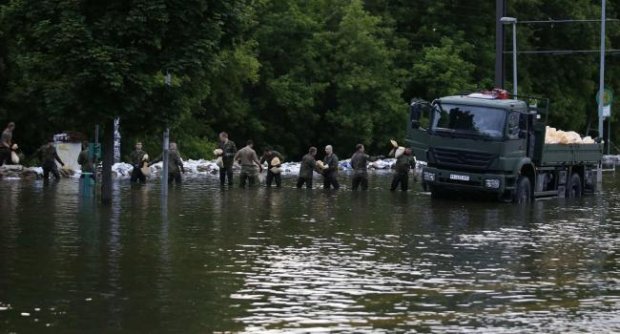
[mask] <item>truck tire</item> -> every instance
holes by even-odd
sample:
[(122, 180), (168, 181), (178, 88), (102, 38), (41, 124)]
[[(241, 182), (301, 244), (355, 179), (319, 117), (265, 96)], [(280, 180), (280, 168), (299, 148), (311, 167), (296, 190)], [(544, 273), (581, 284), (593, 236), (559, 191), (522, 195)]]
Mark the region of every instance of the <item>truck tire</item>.
[(581, 178), (579, 174), (577, 173), (573, 173), (570, 178), (568, 184), (566, 191), (566, 197), (569, 198), (581, 198), (583, 191), (582, 187)]
[(519, 176), (517, 182), (517, 186), (513, 200), (515, 203), (524, 204), (530, 203), (532, 200), (531, 183), (528, 177), (524, 176)]

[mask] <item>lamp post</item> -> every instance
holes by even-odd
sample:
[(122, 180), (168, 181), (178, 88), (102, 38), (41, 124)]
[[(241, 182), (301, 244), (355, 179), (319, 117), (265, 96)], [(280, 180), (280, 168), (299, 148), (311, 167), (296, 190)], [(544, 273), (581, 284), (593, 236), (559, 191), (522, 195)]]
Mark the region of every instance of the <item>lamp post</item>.
[(513, 95), (516, 96), (518, 95), (517, 80), (517, 50), (516, 33), (516, 29), (517, 19), (513, 17), (501, 17), (500, 22), (505, 25), (512, 24), (512, 36), (513, 42), (512, 40), (513, 48)]

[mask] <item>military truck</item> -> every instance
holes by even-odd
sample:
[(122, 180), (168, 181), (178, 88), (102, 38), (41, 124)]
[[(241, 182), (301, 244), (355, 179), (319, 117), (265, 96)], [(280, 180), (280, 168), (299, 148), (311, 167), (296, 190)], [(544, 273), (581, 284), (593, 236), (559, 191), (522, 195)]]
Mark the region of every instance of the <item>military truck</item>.
[(490, 92), (441, 97), (430, 103), (422, 100), (413, 100), (410, 106), (410, 116), (406, 142), (413, 150), (418, 160), (426, 161), (427, 165), (422, 172), (423, 185), (436, 197), (457, 193), (473, 194), (478, 193), (489, 194), (501, 200), (522, 203), (530, 202), (536, 198), (553, 196), (575, 198), (596, 190), (596, 172), (602, 158), (603, 147), (601, 143), (583, 144), (545, 144), (545, 134), (549, 111), (549, 99), (513, 97), (502, 90), (494, 90)]

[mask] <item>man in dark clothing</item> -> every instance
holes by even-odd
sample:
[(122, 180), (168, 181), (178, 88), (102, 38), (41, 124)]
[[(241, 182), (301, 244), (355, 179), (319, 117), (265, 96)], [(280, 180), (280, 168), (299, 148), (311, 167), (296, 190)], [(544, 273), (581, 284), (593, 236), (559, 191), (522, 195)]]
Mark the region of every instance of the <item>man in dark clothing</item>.
[(10, 122), (2, 133), (0, 140), (0, 166), (6, 163), (12, 163), (11, 154), (12, 149), (14, 144), (12, 140), (13, 132), (15, 126), (15, 122)]
[(78, 156), (77, 162), (81, 167), (81, 178), (84, 178), (85, 176), (89, 176), (95, 180), (94, 167), (93, 162), (89, 153), (88, 142), (82, 142), (82, 150)]
[(304, 155), (301, 162), (299, 175), (297, 181), (297, 188), (302, 188), (305, 182), (307, 189), (312, 189), (313, 183), (313, 172), (316, 167), (316, 162), (315, 158), (317, 151), (317, 147), (310, 147), (308, 154)]
[(62, 166), (64, 167), (64, 164), (58, 155), (55, 147), (51, 139), (46, 145), (44, 145), (35, 152), (39, 154), (40, 160), (42, 163), (43, 173), (43, 177), (44, 181), (48, 181), (50, 171), (56, 180), (60, 180), (60, 175), (57, 168), (56, 161)]
[(415, 167), (415, 159), (412, 155), (412, 151), (408, 148), (403, 151), (405, 152), (401, 154), (397, 154), (398, 148), (394, 148), (390, 153), (390, 156), (394, 154), (396, 156), (396, 161), (394, 167), (395, 170), (390, 190), (394, 192), (400, 183), (401, 191), (408, 191), (408, 176), (410, 168)]
[(339, 166), (339, 161), (337, 155), (333, 153), (333, 147), (330, 145), (326, 145), (325, 150), (326, 155), (324, 158), (324, 163), (325, 167), (322, 172), (324, 179), (324, 189), (330, 189), (331, 186), (336, 190), (340, 188), (337, 178)]
[(221, 186), (224, 186), (226, 182), (226, 178), (228, 181), (228, 185), (232, 187), (233, 181), (233, 168), (234, 158), (237, 152), (237, 148), (234, 142), (228, 139), (228, 134), (225, 132), (221, 132), (219, 135), (219, 147), (222, 151), (221, 155), (222, 159), (223, 167), (219, 168)]
[(135, 150), (130, 154), (129, 160), (132, 165), (133, 169), (131, 175), (130, 182), (133, 183), (139, 180), (142, 184), (146, 182), (146, 176), (142, 173), (141, 169), (143, 166), (144, 162), (148, 162), (148, 156), (146, 152), (142, 150), (142, 142), (137, 142), (135, 146)]
[[(178, 151), (176, 143), (172, 142), (169, 144), (168, 157), (168, 183), (176, 182), (179, 185), (182, 181), (181, 173), (185, 173), (185, 172), (182, 160)], [(163, 156), (161, 155), (147, 165), (151, 166), (156, 163), (162, 161)]]
[[(279, 189), (281, 186), (281, 173), (277, 169), (279, 169), (284, 158), (280, 153), (274, 150), (271, 147), (267, 147), (264, 152), (263, 156), (261, 157), (260, 164), (267, 162), (267, 167), (266, 186), (270, 188), (274, 179), (276, 184)], [(276, 174), (272, 171), (276, 170)], [(277, 165), (272, 163), (277, 162)], [(277, 160), (274, 158), (278, 158)]]
[(244, 188), (246, 184), (246, 180), (249, 181), (249, 186), (251, 187), (258, 183), (258, 174), (262, 172), (262, 167), (256, 153), (253, 149), (253, 144), (252, 140), (248, 140), (247, 145), (237, 152), (234, 158), (235, 161), (238, 161), (241, 166), (240, 181), (240, 187)]
[(352, 156), (350, 162), (353, 171), (352, 186), (352, 190), (357, 190), (360, 185), (362, 190), (368, 190), (368, 180), (367, 165), (369, 161), (374, 161), (378, 158), (373, 158), (365, 153), (365, 148), (363, 144), (356, 144), (356, 152)]

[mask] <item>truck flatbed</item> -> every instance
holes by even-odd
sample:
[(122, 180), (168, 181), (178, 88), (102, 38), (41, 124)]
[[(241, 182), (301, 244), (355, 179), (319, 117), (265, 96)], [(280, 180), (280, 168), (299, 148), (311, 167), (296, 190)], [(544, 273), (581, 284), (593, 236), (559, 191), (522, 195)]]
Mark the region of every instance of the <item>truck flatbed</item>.
[(543, 147), (542, 157), (540, 162), (540, 166), (576, 165), (596, 165), (601, 161), (603, 150), (603, 145), (599, 143), (592, 144), (545, 144)]

